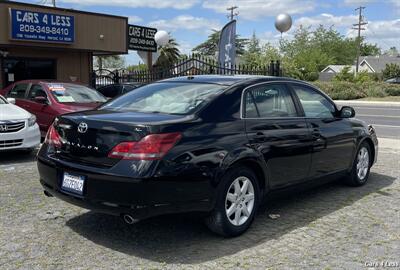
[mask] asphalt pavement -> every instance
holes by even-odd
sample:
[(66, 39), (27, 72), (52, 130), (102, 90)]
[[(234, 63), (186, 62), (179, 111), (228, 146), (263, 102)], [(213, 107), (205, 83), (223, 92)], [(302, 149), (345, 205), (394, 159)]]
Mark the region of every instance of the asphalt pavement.
[(360, 119), (364, 121), (369, 124), (371, 124), (375, 127), (377, 134), (379, 138), (385, 138), (400, 139), (400, 102), (392, 102), (388, 103), (382, 102), (365, 102), (343, 101), (336, 101), (337, 104), (342, 106), (345, 105), (351, 106), (355, 109), (356, 113), (356, 118)]

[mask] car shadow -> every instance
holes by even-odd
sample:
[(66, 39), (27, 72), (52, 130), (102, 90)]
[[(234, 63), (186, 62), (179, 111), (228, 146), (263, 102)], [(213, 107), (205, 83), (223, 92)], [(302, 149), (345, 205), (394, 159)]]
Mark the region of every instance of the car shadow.
[(36, 155), (39, 148), (36, 148), (36, 149), (30, 152), (25, 151), (23, 150), (5, 151), (1, 151), (0, 154), (0, 165), (7, 165), (11, 164), (20, 163), (31, 162), (36, 160)]
[[(303, 227), (318, 219), (347, 206), (351, 205), (367, 195), (374, 193), (382, 195), (380, 190), (393, 182), (396, 178), (376, 173), (371, 173), (368, 184), (358, 188), (347, 187), (340, 183), (335, 182), (300, 193), (292, 193), (281, 198), (270, 201), (262, 207), (248, 232), (236, 238), (223, 238), (211, 233), (203, 224), (200, 218), (196, 218), (189, 215), (171, 215), (148, 219), (132, 225), (127, 225), (118, 217), (111, 216), (90, 212), (75, 217), (67, 221), (66, 225), (85, 238), (97, 244), (119, 252), (158, 262), (187, 264), (205, 262), (221, 257), (234, 254), (241, 251), (281, 237), (297, 228)], [(269, 218), (269, 214), (279, 214), (281, 218), (275, 219)]]

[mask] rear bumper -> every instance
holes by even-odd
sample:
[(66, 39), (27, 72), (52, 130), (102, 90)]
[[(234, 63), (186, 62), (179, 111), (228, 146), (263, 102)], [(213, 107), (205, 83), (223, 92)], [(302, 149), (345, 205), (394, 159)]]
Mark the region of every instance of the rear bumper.
[[(107, 174), (96, 172), (95, 167), (91, 170), (86, 170), (68, 165), (64, 162), (38, 156), (38, 160), (37, 164), (40, 177), (40, 183), (47, 192), (56, 197), (69, 203), (88, 209), (113, 215), (129, 214), (136, 219), (141, 219), (164, 214), (184, 212), (206, 212), (212, 210), (215, 191), (210, 185), (208, 181), (194, 181), (177, 178), (150, 178), (136, 179), (113, 174)], [(61, 184), (64, 172), (85, 176), (86, 179), (82, 196), (69, 193), (61, 189)]]

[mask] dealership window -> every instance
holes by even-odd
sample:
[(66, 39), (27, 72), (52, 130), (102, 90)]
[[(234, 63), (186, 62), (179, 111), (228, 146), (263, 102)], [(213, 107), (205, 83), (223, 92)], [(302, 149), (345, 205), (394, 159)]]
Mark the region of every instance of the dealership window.
[(4, 58), (3, 61), (3, 75), (4, 81), (6, 86), (18, 81), (32, 79), (56, 79), (56, 61), (49, 59), (23, 58)]

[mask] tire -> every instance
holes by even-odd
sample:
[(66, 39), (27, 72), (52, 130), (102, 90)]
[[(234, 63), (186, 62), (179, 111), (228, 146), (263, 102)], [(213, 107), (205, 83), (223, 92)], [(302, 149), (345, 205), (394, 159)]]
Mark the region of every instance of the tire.
[(356, 187), (364, 185), (367, 181), (369, 176), (371, 165), (373, 157), (371, 155), (371, 150), (369, 144), (365, 142), (362, 142), (357, 150), (352, 169), (348, 175), (344, 179), (344, 181), (347, 185)]
[[(253, 221), (259, 205), (260, 192), (257, 179), (253, 171), (246, 167), (237, 167), (229, 170), (223, 177), (220, 190), (217, 196), (216, 206), (209, 216), (204, 220), (209, 229), (215, 233), (227, 237), (232, 237), (237, 236), (245, 232), (250, 226)], [(229, 212), (232, 213), (228, 216)]]

